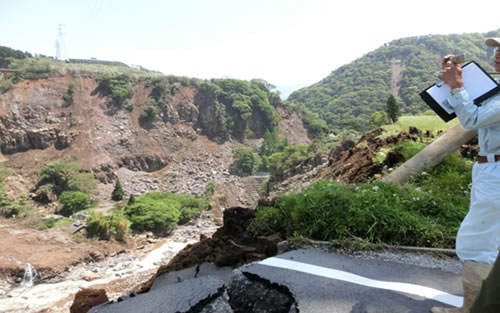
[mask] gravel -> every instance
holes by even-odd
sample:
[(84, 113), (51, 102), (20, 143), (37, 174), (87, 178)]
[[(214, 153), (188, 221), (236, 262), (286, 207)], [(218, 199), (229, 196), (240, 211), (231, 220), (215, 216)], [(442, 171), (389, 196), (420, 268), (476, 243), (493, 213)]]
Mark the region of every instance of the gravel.
[(463, 263), (457, 258), (445, 257), (447, 258), (442, 258), (429, 255), (410, 252), (388, 251), (358, 251), (350, 253), (352, 256), (363, 259), (368, 260), (376, 259), (401, 263), (442, 270), (443, 271), (461, 274), (463, 271)]

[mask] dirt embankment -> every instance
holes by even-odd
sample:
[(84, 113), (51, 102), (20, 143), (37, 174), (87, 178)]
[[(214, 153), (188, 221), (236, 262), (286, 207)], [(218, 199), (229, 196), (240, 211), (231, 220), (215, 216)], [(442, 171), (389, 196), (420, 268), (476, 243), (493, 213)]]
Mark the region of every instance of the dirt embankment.
[(247, 232), (247, 227), (254, 217), (254, 209), (236, 207), (224, 210), (224, 224), (215, 232), (211, 238), (203, 238), (195, 244), (189, 245), (177, 254), (168, 264), (160, 266), (156, 274), (146, 283), (138, 288), (137, 292), (147, 292), (156, 278), (161, 275), (170, 272), (180, 270), (201, 264), (205, 262), (212, 263), (219, 267), (227, 266), (236, 267), (251, 262), (272, 256), (277, 253), (277, 244), (285, 238), (279, 233), (268, 236), (254, 236)]
[(0, 280), (13, 285), (19, 283), (25, 271), (25, 265), (30, 262), (37, 271), (39, 280), (51, 278), (65, 271), (70, 267), (84, 261), (99, 261), (110, 255), (126, 250), (135, 248), (140, 243), (132, 239), (124, 243), (109, 241), (89, 240), (85, 238), (77, 239), (68, 232), (58, 228), (40, 231), (29, 228), (6, 219), (0, 219), (0, 247), (2, 247), (0, 254)]
[[(404, 161), (404, 157), (396, 152), (389, 152), (382, 164), (373, 161), (382, 148), (386, 148), (405, 141), (423, 141), (436, 137), (430, 130), (423, 131), (411, 126), (408, 132), (404, 131), (397, 135), (381, 138), (382, 128), (365, 134), (357, 141), (347, 140), (328, 152), (303, 161), (289, 169), (281, 175), (271, 177), (268, 188), (271, 196), (285, 192), (300, 191), (312, 183), (321, 179), (333, 179), (343, 183), (364, 183), (374, 179), (375, 175), (383, 175), (385, 171)], [(461, 156), (472, 159), (477, 156), (478, 152), (477, 137), (460, 148), (459, 152)]]

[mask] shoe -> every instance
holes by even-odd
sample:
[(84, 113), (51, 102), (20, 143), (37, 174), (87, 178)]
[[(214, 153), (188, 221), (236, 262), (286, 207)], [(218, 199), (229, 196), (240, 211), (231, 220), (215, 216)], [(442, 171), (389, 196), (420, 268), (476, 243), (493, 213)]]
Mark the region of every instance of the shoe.
[(462, 282), (464, 294), (464, 305), (460, 308), (453, 308), (433, 307), (431, 310), (432, 313), (469, 313), (470, 308), (481, 288), (481, 285), (483, 281), (488, 275), (492, 267), (492, 264), (483, 264), (471, 261), (464, 261), (464, 271), (462, 279)]

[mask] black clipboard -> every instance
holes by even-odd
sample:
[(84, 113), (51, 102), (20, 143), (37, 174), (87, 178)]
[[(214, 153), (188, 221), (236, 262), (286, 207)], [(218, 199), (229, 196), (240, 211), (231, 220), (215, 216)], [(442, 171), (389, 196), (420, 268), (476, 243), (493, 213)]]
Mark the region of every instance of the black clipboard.
[[(494, 95), (500, 91), (500, 84), (494, 79), (482, 68), (475, 61), (471, 61), (462, 66), (462, 75), (465, 87), (473, 101), (477, 105)], [(450, 95), (450, 87), (441, 82), (430, 86), (424, 90), (419, 94), (423, 101), (433, 110), (446, 122), (451, 120), (456, 117), (455, 113), (446, 107), (441, 105)]]

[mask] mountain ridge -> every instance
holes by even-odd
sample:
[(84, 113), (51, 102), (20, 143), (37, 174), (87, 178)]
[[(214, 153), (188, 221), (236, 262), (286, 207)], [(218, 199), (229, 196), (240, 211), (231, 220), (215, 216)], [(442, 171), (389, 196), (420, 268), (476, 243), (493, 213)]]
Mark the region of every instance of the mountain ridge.
[(391, 94), (398, 98), (403, 113), (418, 114), (428, 109), (425, 104), (419, 97), (418, 93), (423, 89), (434, 83), (440, 68), (440, 61), (443, 56), (449, 53), (457, 54), (464, 53), (467, 60), (475, 60), (488, 72), (492, 71), (492, 49), (488, 49), (483, 43), (487, 37), (499, 37), (500, 29), (484, 33), (457, 34), (447, 35), (429, 35), (403, 38), (394, 40), (337, 69), (317, 83), (293, 92), (287, 99), (296, 106), (307, 108), (316, 114), (326, 122), (328, 126), (338, 130), (345, 129), (352, 129), (360, 131), (366, 131), (370, 129), (369, 121), (373, 113), (379, 111), (385, 111), (386, 101)]

